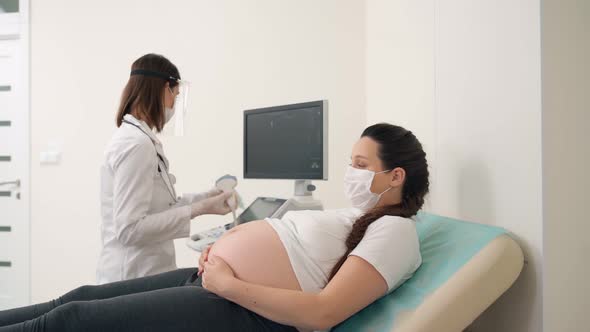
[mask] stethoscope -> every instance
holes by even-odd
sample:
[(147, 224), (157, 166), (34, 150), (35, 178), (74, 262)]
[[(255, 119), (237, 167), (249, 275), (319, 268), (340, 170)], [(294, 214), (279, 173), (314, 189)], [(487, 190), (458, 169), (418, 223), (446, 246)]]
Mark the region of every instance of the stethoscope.
[[(174, 187), (173, 187), (168, 168), (164, 159), (162, 155), (156, 151), (156, 154), (160, 161), (157, 169), (159, 174), (162, 179), (166, 184), (167, 189), (170, 195), (175, 203), (178, 201)], [(140, 126), (131, 122), (127, 120), (123, 119), (122, 122), (126, 123), (135, 127), (140, 130), (144, 134), (151, 138)], [(162, 171), (160, 164), (164, 167), (165, 172)], [(162, 173), (167, 174), (165, 179)]]

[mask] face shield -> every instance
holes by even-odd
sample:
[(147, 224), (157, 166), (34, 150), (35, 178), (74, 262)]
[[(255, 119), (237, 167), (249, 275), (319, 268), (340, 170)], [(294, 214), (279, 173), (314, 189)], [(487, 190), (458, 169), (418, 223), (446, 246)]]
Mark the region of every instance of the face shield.
[(171, 109), (165, 108), (165, 115), (166, 123), (161, 133), (167, 136), (183, 136), (185, 128), (185, 120), (188, 107), (188, 99), (190, 87), (190, 82), (185, 81), (161, 72), (141, 69), (131, 70), (131, 75), (138, 75), (162, 78), (170, 84), (174, 86), (174, 88), (168, 88), (170, 93), (174, 96), (174, 103)]
[(183, 136), (185, 129), (185, 120), (188, 108), (188, 99), (190, 88), (190, 83), (182, 80), (177, 80), (177, 86), (171, 89), (171, 93), (175, 94), (174, 104), (172, 108), (166, 110), (167, 114), (166, 115), (167, 122), (162, 131), (163, 134), (169, 136)]

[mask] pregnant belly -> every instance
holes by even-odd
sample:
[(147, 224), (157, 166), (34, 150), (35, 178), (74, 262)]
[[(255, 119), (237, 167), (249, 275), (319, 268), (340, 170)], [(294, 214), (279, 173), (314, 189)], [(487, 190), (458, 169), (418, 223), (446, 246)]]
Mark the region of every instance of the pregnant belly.
[(236, 227), (225, 233), (211, 248), (210, 255), (218, 256), (225, 260), (232, 269), (238, 279), (256, 284), (285, 289), (302, 290), (297, 280), (286, 251), (278, 235), (268, 222), (261, 220), (247, 223)]

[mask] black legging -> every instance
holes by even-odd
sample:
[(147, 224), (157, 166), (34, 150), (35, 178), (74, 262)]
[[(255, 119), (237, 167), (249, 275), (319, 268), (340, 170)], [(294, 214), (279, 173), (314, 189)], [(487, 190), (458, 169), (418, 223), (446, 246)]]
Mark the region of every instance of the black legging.
[(232, 302), (218, 296), (201, 287), (201, 278), (197, 277), (196, 268), (182, 269), (147, 277), (95, 286), (82, 286), (53, 301), (0, 312), (0, 332), (51, 331), (61, 332), (74, 331), (92, 332), (97, 331), (173, 331), (177, 332), (188, 331), (192, 332), (205, 331), (215, 332), (238, 331), (264, 331), (297, 332), (294, 327), (283, 325), (269, 320)]

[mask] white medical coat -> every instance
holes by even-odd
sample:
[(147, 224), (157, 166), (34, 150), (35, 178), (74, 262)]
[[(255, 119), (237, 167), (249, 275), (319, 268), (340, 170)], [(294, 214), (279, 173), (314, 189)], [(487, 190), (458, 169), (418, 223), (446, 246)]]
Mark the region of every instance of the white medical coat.
[(206, 197), (206, 193), (185, 195), (175, 200), (174, 176), (168, 172), (168, 161), (165, 156), (160, 142), (147, 124), (128, 114), (123, 118), (136, 126), (124, 122), (115, 132), (105, 152), (105, 159), (101, 169), (101, 203), (102, 225), (101, 230), (102, 248), (97, 269), (97, 282), (100, 284), (152, 275), (176, 269), (173, 239), (189, 237), (191, 210), (190, 203)]

